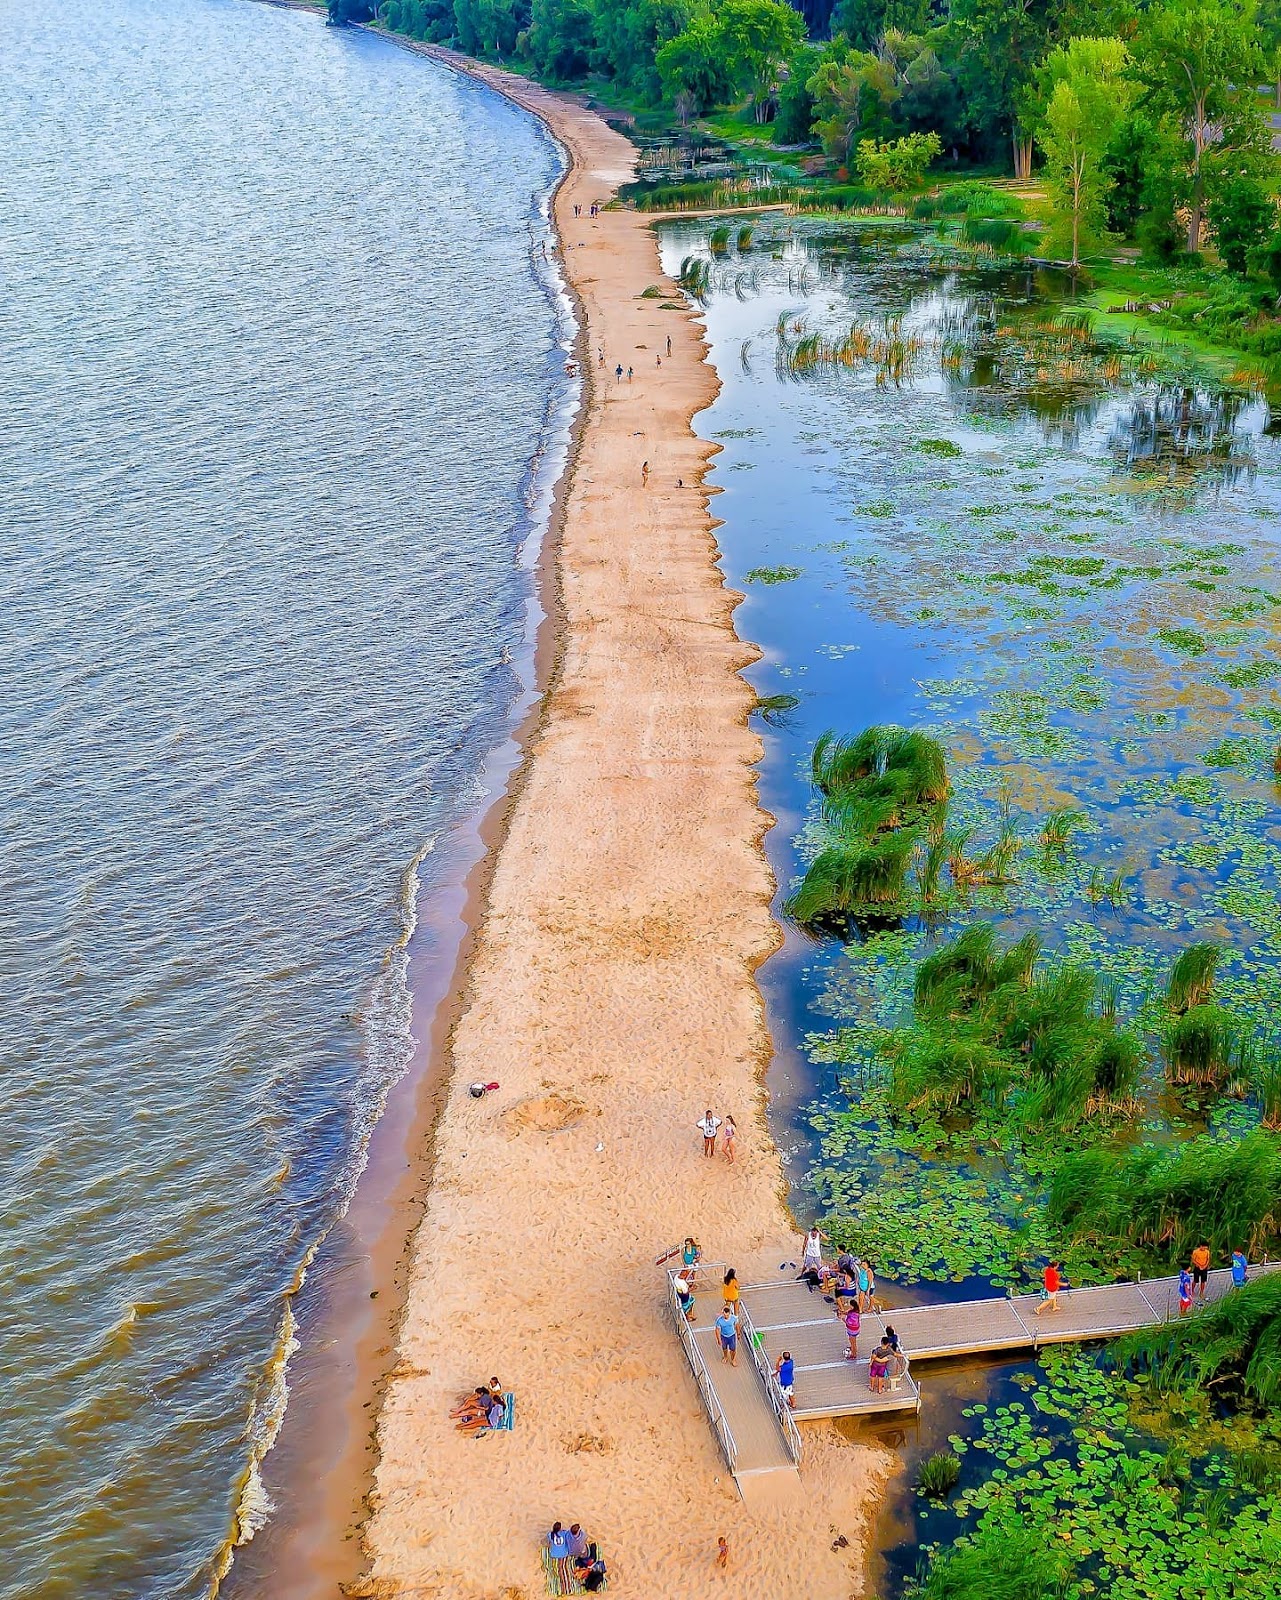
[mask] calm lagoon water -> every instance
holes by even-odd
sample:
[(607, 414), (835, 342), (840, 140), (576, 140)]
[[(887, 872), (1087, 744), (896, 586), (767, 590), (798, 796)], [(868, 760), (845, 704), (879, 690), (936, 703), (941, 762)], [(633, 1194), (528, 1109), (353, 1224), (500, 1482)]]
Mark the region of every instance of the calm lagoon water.
[[(949, 750), (958, 820), (981, 849), (1007, 820), (1022, 841), (1015, 884), (976, 892), (940, 932), (985, 915), (1011, 934), (1038, 927), (1049, 949), (1083, 960), (1116, 985), (1121, 1010), (1137, 1013), (1163, 980), (1171, 949), (1205, 938), (1226, 946), (1219, 992), (1261, 1031), (1272, 1031), (1281, 989), (1281, 839), (1271, 761), (1281, 733), (1280, 449), (1263, 402), (1064, 332), (1065, 284), (1045, 275), (940, 263), (901, 226), (761, 217), (749, 246), (711, 251), (707, 221), (662, 225), (664, 264), (674, 273), (689, 254), (711, 261), (704, 319), (723, 392), (695, 425), (724, 448), (712, 469), (726, 578), (747, 595), (736, 625), (765, 652), (749, 676), (762, 695), (793, 694), (797, 704), (765, 729), (761, 800), (779, 821), (766, 840), (783, 899), (817, 848), (808, 754), (823, 729), (851, 735), (878, 721), (930, 728)], [(997, 1147), (964, 1169), (929, 1149), (915, 1150), (847, 1090), (850, 1040), (902, 1016), (930, 931), (911, 921), (872, 940), (810, 942), (794, 930), (762, 974), (778, 1057), (771, 1079), (774, 1133), (786, 1153), (797, 1215), (876, 1220), (882, 1285), (891, 1300), (990, 1293), (1026, 1274), (1029, 1172)], [(899, 1437), (911, 1462), (946, 1443), (968, 1403), (1005, 1399), (1036, 1379), (1029, 1363), (926, 1375), (926, 1418)], [(918, 342), (900, 383), (873, 359), (804, 368), (807, 336), (839, 342), (852, 327)], [(916, 1569), (918, 1541), (935, 1536), (909, 1486), (889, 1507), (881, 1544), (896, 1547), (883, 1582), (895, 1594)], [(1084, 819), (1065, 861), (1047, 861), (1036, 840), (1047, 811), (1066, 805)], [(1154, 1082), (1149, 1122), (1171, 1138), (1203, 1122), (1162, 1101)], [(1218, 1121), (1225, 1134), (1258, 1116), (1245, 1104)], [(987, 1458), (966, 1456), (962, 1486), (980, 1481)], [(932, 1526), (949, 1537), (959, 1525), (935, 1514)], [(1099, 891), (1120, 874), (1114, 899)]]
[(372, 1121), (411, 1050), (405, 951), (420, 896), (433, 892), (433, 845), (483, 800), (476, 774), (506, 734), (528, 665), (533, 559), (567, 396), (556, 295), (531, 264), (560, 154), (535, 123), (492, 95), (384, 42), (242, 0), (61, 0), (37, 9), (2, 0), (6, 92), (0, 104), (0, 451), (5, 489), (0, 667), (0, 1196), (0, 1597), (204, 1595), (234, 1537), (267, 1515), (253, 1467), (278, 1426), (292, 1325), (287, 1302), (351, 1191)]

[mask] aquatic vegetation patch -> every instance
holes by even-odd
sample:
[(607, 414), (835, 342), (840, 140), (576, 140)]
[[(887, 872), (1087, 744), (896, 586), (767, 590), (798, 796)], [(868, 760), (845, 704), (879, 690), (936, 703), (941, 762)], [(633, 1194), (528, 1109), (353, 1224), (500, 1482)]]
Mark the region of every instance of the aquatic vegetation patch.
[(960, 457), (964, 455), (963, 449), (951, 440), (936, 438), (927, 438), (916, 441), (915, 448), (922, 453), (936, 457), (947, 458)]
[(945, 1509), (920, 1502), (921, 1525), (929, 1538), (926, 1573), (911, 1592), (929, 1600), (1016, 1596), (1034, 1600), (1060, 1595), (1076, 1600), (1103, 1593), (1129, 1600), (1217, 1600), (1270, 1594), (1281, 1557), (1281, 1505), (1273, 1489), (1277, 1453), (1276, 1418), (1245, 1415), (1217, 1422), (1201, 1406), (1172, 1394), (1153, 1405), (1148, 1373), (1132, 1378), (1086, 1350), (1048, 1349), (1018, 1385), (1025, 1399), (967, 1408), (971, 1430), (965, 1460), (982, 1465), (980, 1481), (967, 1484)]
[(1159, 628), (1157, 635), (1167, 646), (1185, 656), (1196, 657), (1206, 653), (1208, 646), (1203, 636), (1193, 629), (1186, 627)]
[(745, 574), (745, 581), (771, 586), (793, 581), (802, 576), (802, 569), (795, 566), (783, 564), (784, 565), (755, 567)]

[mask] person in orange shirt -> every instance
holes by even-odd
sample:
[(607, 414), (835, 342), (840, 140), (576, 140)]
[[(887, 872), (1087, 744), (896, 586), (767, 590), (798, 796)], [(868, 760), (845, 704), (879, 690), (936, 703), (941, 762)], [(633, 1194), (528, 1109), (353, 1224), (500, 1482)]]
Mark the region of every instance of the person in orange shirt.
[(1191, 1252), (1191, 1259), (1194, 1293), (1204, 1304), (1206, 1297), (1211, 1256), (1208, 1245), (1201, 1243)]
[(1035, 1309), (1035, 1314), (1039, 1316), (1047, 1308), (1056, 1312), (1058, 1308), (1058, 1296), (1061, 1286), (1061, 1280), (1058, 1263), (1052, 1260), (1043, 1271), (1043, 1298)]

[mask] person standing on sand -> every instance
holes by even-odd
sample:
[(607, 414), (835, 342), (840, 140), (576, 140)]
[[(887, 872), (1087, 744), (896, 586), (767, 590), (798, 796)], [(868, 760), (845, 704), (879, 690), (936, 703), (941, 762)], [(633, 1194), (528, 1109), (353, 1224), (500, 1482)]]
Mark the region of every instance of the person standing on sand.
[(736, 1125), (733, 1116), (727, 1114), (724, 1124), (724, 1130), (722, 1136), (723, 1152), (725, 1159), (729, 1164), (733, 1164), (735, 1160)]
[(706, 1112), (704, 1118), (696, 1125), (703, 1135), (704, 1143), (703, 1153), (705, 1158), (712, 1158), (715, 1153), (717, 1131), (720, 1126), (720, 1120), (714, 1116), (713, 1111), (709, 1108)]
[(729, 1547), (725, 1535), (720, 1535), (717, 1542), (718, 1546), (715, 1564), (721, 1570), (727, 1569), (729, 1558)]
[(738, 1316), (727, 1304), (715, 1324), (721, 1347), (722, 1360), (736, 1367), (736, 1361)]
[(627, 376), (629, 383), (633, 380), (633, 367), (629, 365), (627, 371)]
[(1043, 1296), (1034, 1313), (1039, 1316), (1047, 1308), (1052, 1311), (1058, 1311), (1058, 1297), (1061, 1287), (1061, 1279), (1058, 1261), (1050, 1261), (1043, 1272)]
[(670, 358), (672, 351), (672, 343), (670, 335), (666, 338), (666, 355)]
[(1211, 1256), (1208, 1245), (1203, 1242), (1192, 1251), (1191, 1260), (1194, 1290), (1200, 1300), (1204, 1304), (1206, 1297)]
[(619, 363), (616, 368), (616, 381), (621, 384), (623, 373), (623, 369), (621, 363)]
[(642, 478), (642, 487), (647, 486), (649, 478), (649, 464), (646, 459), (642, 464), (641, 472)]

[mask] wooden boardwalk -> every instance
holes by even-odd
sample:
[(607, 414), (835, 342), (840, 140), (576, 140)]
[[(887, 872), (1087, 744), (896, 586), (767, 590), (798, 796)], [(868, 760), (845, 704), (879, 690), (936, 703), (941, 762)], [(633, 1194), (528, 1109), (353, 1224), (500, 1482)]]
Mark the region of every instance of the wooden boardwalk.
[[(912, 1368), (922, 1361), (979, 1354), (1035, 1350), (1045, 1345), (1103, 1339), (1173, 1320), (1178, 1315), (1177, 1277), (1062, 1291), (1057, 1311), (1036, 1312), (1042, 1297), (1030, 1295), (890, 1308), (863, 1316), (857, 1363), (847, 1360), (844, 1324), (830, 1301), (788, 1274), (773, 1282), (744, 1286), (740, 1304), (743, 1320), (736, 1368), (722, 1361), (713, 1323), (721, 1305), (718, 1289), (723, 1268), (708, 1265), (698, 1286), (696, 1322), (686, 1325), (669, 1284), (670, 1305), (724, 1455), (745, 1496), (768, 1474), (795, 1473), (802, 1452), (795, 1422), (822, 1418), (891, 1416), (920, 1410), (921, 1391), (910, 1370), (886, 1393), (872, 1394), (868, 1379), (868, 1355), (890, 1323)], [(794, 1411), (788, 1413), (773, 1377), (774, 1364), (783, 1350), (791, 1352), (795, 1368)], [(1230, 1270), (1211, 1272), (1207, 1299), (1214, 1301), (1231, 1290)], [(1280, 1263), (1251, 1266), (1251, 1276), (1279, 1269)]]

